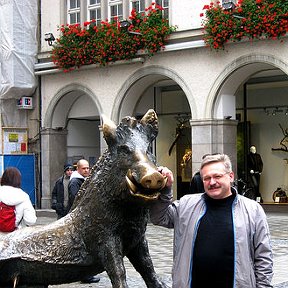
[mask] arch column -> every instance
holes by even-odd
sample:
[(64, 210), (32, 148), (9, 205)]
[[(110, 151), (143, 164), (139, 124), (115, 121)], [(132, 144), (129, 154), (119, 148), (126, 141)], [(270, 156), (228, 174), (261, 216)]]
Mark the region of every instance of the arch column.
[(41, 131), (41, 149), (42, 153), (41, 157), (42, 173), (41, 178), (42, 186), (41, 209), (51, 209), (51, 194), (56, 180), (62, 175), (63, 171), (63, 166), (67, 160), (67, 137), (68, 131), (65, 129), (58, 129), (46, 128)]
[(228, 120), (210, 119), (208, 120), (190, 120), (191, 130), (191, 144), (193, 156), (192, 159), (192, 171), (193, 175), (199, 168), (202, 160), (202, 156), (209, 153), (223, 153), (228, 154), (232, 162), (234, 172), (237, 173), (237, 127), (238, 121), (234, 120)]

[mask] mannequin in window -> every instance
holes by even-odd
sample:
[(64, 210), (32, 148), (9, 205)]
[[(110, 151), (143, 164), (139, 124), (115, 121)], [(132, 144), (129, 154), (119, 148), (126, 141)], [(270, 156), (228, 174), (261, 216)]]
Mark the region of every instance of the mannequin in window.
[(259, 189), (260, 183), (260, 178), (263, 168), (263, 163), (260, 154), (256, 153), (256, 148), (253, 144), (250, 148), (250, 152), (248, 155), (247, 162), (248, 170), (250, 177), (252, 183), (256, 193), (255, 198), (260, 197), (261, 200), (259, 201), (263, 202)]

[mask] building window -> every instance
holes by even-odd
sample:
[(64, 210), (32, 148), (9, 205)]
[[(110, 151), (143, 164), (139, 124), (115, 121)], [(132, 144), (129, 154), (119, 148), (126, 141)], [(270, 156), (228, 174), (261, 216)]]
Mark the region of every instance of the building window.
[(137, 12), (139, 13), (144, 12), (145, 12), (145, 0), (131, 0), (131, 10), (133, 9)]
[(80, 0), (67, 0), (67, 19), (69, 24), (73, 24), (80, 23)]
[(115, 18), (119, 20), (123, 20), (123, 6), (122, 1), (116, 0), (111, 0), (109, 1), (110, 15), (110, 22), (115, 21)]
[(95, 19), (97, 25), (100, 25), (101, 21), (101, 0), (89, 0), (88, 3), (89, 3), (87, 9), (88, 7), (88, 19), (89, 21)]
[[(147, 3), (155, 3), (163, 8), (163, 16), (167, 19), (169, 19), (169, 0), (155, 0), (157, 1), (149, 0), (131, 0), (127, 1), (119, 0), (109, 0), (108, 5), (108, 9), (101, 6), (101, 0), (66, 0), (67, 6), (67, 23), (72, 24), (80, 24), (85, 21), (95, 20), (98, 26), (100, 25), (102, 20), (107, 17), (111, 21), (119, 20), (123, 20), (123, 11), (134, 10), (139, 13), (145, 13), (145, 8), (147, 8)], [(234, 2), (237, 0), (222, 0), (222, 3), (230, 2)], [(87, 3), (85, 8), (83, 3)]]
[(156, 0), (155, 2), (164, 9), (163, 12), (163, 14), (164, 18), (169, 19), (169, 0)]

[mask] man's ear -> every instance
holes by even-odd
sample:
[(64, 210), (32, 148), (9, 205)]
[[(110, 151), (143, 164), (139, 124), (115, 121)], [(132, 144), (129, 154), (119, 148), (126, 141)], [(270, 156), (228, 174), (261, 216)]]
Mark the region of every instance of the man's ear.
[(229, 171), (230, 182), (233, 183), (235, 178), (235, 175), (233, 171), (231, 171), (230, 173)]

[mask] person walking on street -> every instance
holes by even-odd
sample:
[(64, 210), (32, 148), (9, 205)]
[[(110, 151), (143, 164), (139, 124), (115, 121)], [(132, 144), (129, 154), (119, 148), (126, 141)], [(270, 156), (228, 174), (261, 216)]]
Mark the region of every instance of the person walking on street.
[[(89, 175), (90, 173), (89, 163), (88, 161), (84, 159), (80, 159), (77, 163), (76, 171), (75, 171), (71, 174), (69, 183), (68, 187), (69, 197), (69, 208), (70, 210), (72, 206), (75, 198), (81, 186)], [(100, 279), (99, 277), (95, 275), (96, 276), (90, 276), (86, 278), (81, 281), (83, 283), (97, 283), (101, 280)]]
[(68, 183), (69, 200), (68, 198), (69, 203), (68, 205), (70, 210), (73, 204), (75, 197), (77, 194), (79, 190), (85, 179), (89, 176), (90, 172), (89, 162), (88, 161), (84, 159), (80, 159), (77, 163), (76, 170), (71, 174), (69, 184)]
[(206, 193), (185, 195), (179, 200), (172, 202), (172, 192), (173, 174), (167, 167), (159, 167), (159, 171), (168, 179), (165, 189), (156, 203), (150, 206), (150, 218), (152, 223), (174, 229), (174, 257), (172, 277), (173, 288), (201, 288), (205, 287), (222, 288), (256, 288), (273, 287), (271, 283), (273, 274), (272, 248), (270, 242), (270, 233), (265, 213), (260, 204), (239, 194), (232, 184), (234, 180), (234, 175), (231, 162), (228, 156), (224, 154), (208, 155), (202, 160), (200, 171)]
[(65, 164), (64, 167), (64, 171), (63, 175), (59, 178), (57, 180), (55, 183), (52, 193), (52, 204), (51, 208), (55, 210), (59, 219), (65, 216), (68, 212), (68, 186), (70, 178), (71, 175), (74, 169), (72, 165), (70, 164)]
[(15, 228), (21, 228), (26, 226), (30, 226), (35, 224), (37, 220), (36, 212), (32, 204), (28, 194), (21, 189), (21, 174), (19, 170), (15, 167), (8, 167), (4, 172), (1, 178), (0, 195), (0, 202), (1, 202), (9, 206), (15, 206)]

